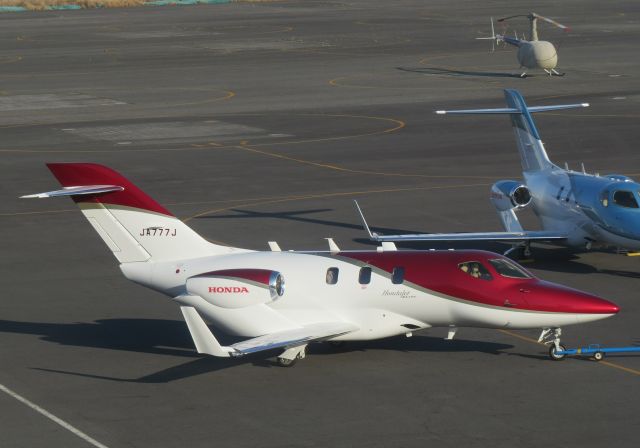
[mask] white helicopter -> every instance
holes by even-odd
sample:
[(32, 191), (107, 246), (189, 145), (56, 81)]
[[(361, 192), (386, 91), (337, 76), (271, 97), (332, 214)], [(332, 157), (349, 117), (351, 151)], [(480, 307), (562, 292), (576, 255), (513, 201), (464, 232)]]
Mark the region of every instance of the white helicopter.
[[(433, 327), (448, 328), (448, 339), (452, 339), (460, 326), (515, 329), (538, 328), (543, 330), (540, 339), (549, 343), (551, 359), (562, 360), (564, 348), (560, 344), (561, 326), (591, 322), (615, 315), (620, 309), (611, 302), (589, 294), (540, 280), (506, 257), (486, 251), (398, 251), (393, 243), (385, 243), (375, 251), (341, 251), (330, 238), (328, 252), (284, 252), (272, 241), (270, 252), (260, 252), (209, 243), (123, 176), (105, 166), (87, 163), (52, 163), (47, 165), (64, 189), (25, 196), (34, 198), (71, 197), (120, 263), (121, 270), (128, 279), (163, 293), (179, 305), (198, 352), (220, 357), (237, 357), (265, 350), (283, 349), (277, 362), (285, 367), (304, 357), (307, 343), (323, 341), (369, 340), (404, 334), (410, 337), (413, 331)], [(206, 324), (204, 318), (225, 333), (249, 338), (231, 345), (221, 345)]]
[[(495, 34), (493, 20), (491, 18), (492, 37), (487, 37), (475, 38), (481, 40), (490, 39), (496, 42), (505, 42), (518, 48), (517, 57), (521, 68), (530, 69), (541, 69), (551, 76), (563, 76), (564, 74), (555, 70), (558, 61), (558, 57), (556, 48), (551, 42), (538, 39), (537, 24), (538, 19), (542, 20), (566, 31), (570, 31), (570, 28), (555, 21), (532, 12), (529, 14), (515, 15), (498, 19), (497, 22), (504, 22), (510, 19), (518, 17), (525, 17), (529, 19), (530, 23), (530, 40), (524, 38), (520, 39), (516, 36), (512, 37), (502, 34)], [(526, 70), (520, 74), (520, 77), (527, 77)], [(495, 50), (492, 43), (492, 51)]]

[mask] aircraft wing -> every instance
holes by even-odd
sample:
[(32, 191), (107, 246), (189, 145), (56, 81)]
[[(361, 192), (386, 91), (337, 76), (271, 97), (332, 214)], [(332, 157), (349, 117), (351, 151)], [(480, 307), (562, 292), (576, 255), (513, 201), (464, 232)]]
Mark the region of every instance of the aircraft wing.
[(344, 322), (330, 322), (313, 324), (294, 329), (264, 335), (250, 339), (228, 346), (221, 346), (195, 308), (190, 306), (181, 306), (182, 312), (198, 352), (220, 357), (236, 357), (267, 350), (284, 347), (289, 348), (304, 345), (310, 342), (328, 339), (358, 330), (357, 326)]
[(527, 231), (518, 233), (508, 232), (494, 232), (452, 233), (407, 234), (395, 235), (380, 235), (376, 233), (371, 233), (370, 238), (375, 241), (382, 242), (422, 241), (502, 241), (509, 242), (532, 241), (551, 241), (566, 240), (567, 235), (546, 231)]
[(482, 232), (460, 233), (439, 233), (417, 234), (383, 235), (371, 231), (357, 202), (358, 201), (354, 201), (361, 218), (363, 225), (371, 240), (379, 242), (425, 241), (504, 241), (509, 242), (532, 241), (555, 241), (566, 240), (568, 235), (551, 231), (528, 231), (506, 232)]

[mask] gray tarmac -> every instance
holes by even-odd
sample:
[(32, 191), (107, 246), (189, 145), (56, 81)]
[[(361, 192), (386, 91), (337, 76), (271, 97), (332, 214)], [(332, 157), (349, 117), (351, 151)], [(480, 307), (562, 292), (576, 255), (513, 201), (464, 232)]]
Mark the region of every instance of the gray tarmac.
[[(290, 369), (276, 367), (267, 355), (232, 361), (197, 356), (178, 308), (160, 295), (124, 280), (114, 260), (70, 200), (20, 201), (17, 196), (58, 188), (44, 163), (54, 161), (93, 161), (118, 169), (210, 240), (261, 250), (273, 239), (285, 249), (324, 249), (324, 237), (334, 237), (342, 249), (369, 248), (351, 202), (357, 198), (374, 228), (383, 232), (499, 230), (499, 222), (487, 199), (490, 185), (498, 179), (521, 177), (511, 128), (506, 117), (440, 117), (432, 112), (441, 108), (503, 107), (503, 88), (518, 88), (531, 104), (590, 102), (590, 109), (537, 115), (536, 120), (552, 160), (592, 172), (640, 175), (638, 142), (640, 3), (632, 1), (536, 2), (536, 12), (573, 26), (569, 35), (541, 25), (540, 35), (559, 44), (561, 77), (551, 79), (539, 73), (520, 80), (514, 50), (501, 48), (491, 55), (489, 42), (474, 40), (489, 33), (489, 17), (528, 12), (528, 2), (424, 1), (291, 1), (219, 5), (0, 14), (0, 248), (0, 383), (108, 447), (318, 447), (603, 446), (636, 447), (640, 419), (640, 356), (611, 357), (599, 363), (580, 358), (551, 363), (531, 332), (461, 329), (455, 341), (445, 342), (442, 328), (404, 338), (352, 344), (340, 350), (315, 344), (306, 359)], [(538, 247), (529, 268), (541, 277), (592, 292), (618, 303), (623, 311), (613, 319), (565, 329), (564, 344), (630, 345), (640, 343), (640, 260), (609, 252), (573, 253), (554, 247)], [(0, 394), (0, 447), (83, 447), (92, 445), (6, 394)], [(507, 32), (526, 31), (525, 21), (511, 23)], [(534, 217), (524, 214), (528, 228), (537, 228)]]

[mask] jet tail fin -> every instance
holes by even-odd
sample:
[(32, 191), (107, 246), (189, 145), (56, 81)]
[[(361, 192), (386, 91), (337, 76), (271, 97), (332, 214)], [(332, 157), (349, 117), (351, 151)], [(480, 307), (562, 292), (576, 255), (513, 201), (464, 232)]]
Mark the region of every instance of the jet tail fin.
[(80, 208), (84, 215), (120, 263), (173, 260), (228, 253), (236, 249), (209, 243), (165, 208), (123, 176), (106, 166), (90, 163), (50, 163), (46, 165), (64, 188), (58, 190), (22, 196), (24, 198), (39, 198), (70, 197)]
[(509, 114), (518, 145), (518, 149), (520, 153), (523, 171), (539, 171), (554, 167), (547, 154), (531, 114), (540, 112), (589, 107), (588, 103), (546, 106), (540, 106), (528, 107), (520, 93), (514, 89), (505, 89), (504, 94), (508, 108), (455, 110), (451, 111), (441, 110), (435, 112), (440, 115), (449, 114)]

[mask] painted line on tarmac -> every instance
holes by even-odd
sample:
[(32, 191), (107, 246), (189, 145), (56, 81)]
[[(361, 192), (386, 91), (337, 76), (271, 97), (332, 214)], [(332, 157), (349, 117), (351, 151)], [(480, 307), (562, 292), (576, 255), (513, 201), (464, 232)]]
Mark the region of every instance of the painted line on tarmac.
[(0, 217), (10, 217), (14, 216), (33, 215), (63, 213), (75, 211), (79, 209), (61, 209), (57, 210), (35, 211), (0, 213)]
[[(385, 134), (389, 134), (397, 131), (405, 127), (406, 123), (402, 120), (386, 117), (340, 114), (293, 114), (293, 116), (316, 116), (365, 119), (372, 120), (390, 122), (393, 126), (386, 128), (364, 133), (354, 134), (336, 135), (328, 137), (313, 137), (305, 139), (293, 140), (285, 140), (277, 142), (256, 143), (251, 146), (289, 145), (331, 141), (346, 140)], [(113, 149), (97, 150), (43, 150), (37, 149), (33, 150), (29, 149), (0, 149), (0, 153), (42, 153), (47, 154), (104, 153), (114, 153)], [(187, 151), (210, 150), (209, 144), (196, 143), (187, 147), (175, 148), (135, 148), (118, 150), (117, 153), (140, 152), (172, 152)], [(33, 123), (24, 125), (19, 124), (15, 125), (8, 125), (4, 127), (23, 127), (27, 128), (33, 126), (54, 126), (53, 124), (39, 123)], [(237, 145), (233, 144), (221, 144), (213, 149), (237, 149)], [(230, 114), (231, 117), (240, 116), (264, 116), (267, 114)], [(240, 145), (249, 144), (249, 140), (242, 140)], [(221, 99), (227, 99), (232, 97), (226, 97)]]
[(437, 179), (469, 179), (498, 180), (496, 176), (482, 176), (466, 175), (462, 176), (450, 175), (436, 175), (413, 173), (380, 172), (354, 169), (332, 164), (320, 162), (315, 162), (310, 160), (289, 156), (279, 153), (258, 149), (254, 147), (255, 145), (248, 145), (242, 144), (234, 148), (255, 153), (274, 158), (277, 158), (320, 168), (349, 173), (354, 174), (373, 175), (377, 176), (396, 177), (422, 178)]
[[(355, 138), (371, 136), (382, 134), (387, 134), (395, 132), (406, 127), (406, 123), (402, 120), (386, 117), (361, 115), (343, 114), (296, 114), (296, 116), (314, 116), (340, 118), (351, 118), (372, 120), (389, 122), (395, 125), (389, 128), (364, 133), (347, 135), (340, 135), (329, 137), (321, 137), (296, 140), (287, 140), (280, 142), (272, 142), (251, 144), (251, 146), (261, 146), (284, 145), (304, 143), (322, 142), (326, 141), (352, 139)], [(248, 140), (246, 144), (250, 144)]]
[(72, 425), (49, 412), (41, 407), (18, 394), (0, 383), (0, 391), (4, 392), (8, 395), (39, 413), (85, 441), (98, 448), (108, 448), (107, 446), (97, 441)]
[[(640, 376), (640, 370), (630, 368), (608, 361), (600, 361), (595, 364), (603, 365), (620, 370), (636, 375)], [(500, 332), (519, 339), (538, 345), (546, 346), (545, 344), (541, 343), (534, 339), (506, 330), (497, 330)]]

